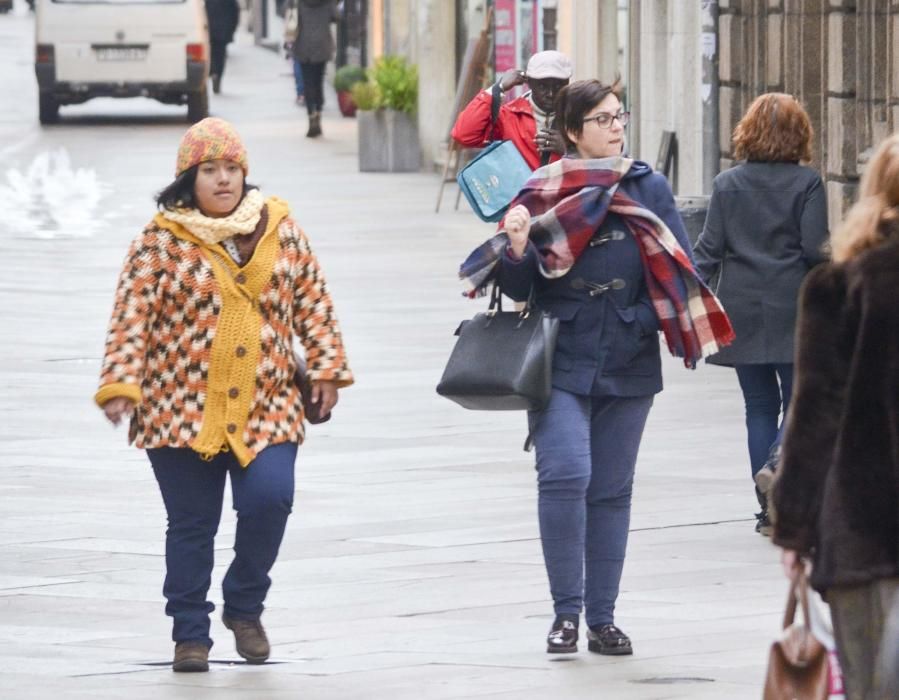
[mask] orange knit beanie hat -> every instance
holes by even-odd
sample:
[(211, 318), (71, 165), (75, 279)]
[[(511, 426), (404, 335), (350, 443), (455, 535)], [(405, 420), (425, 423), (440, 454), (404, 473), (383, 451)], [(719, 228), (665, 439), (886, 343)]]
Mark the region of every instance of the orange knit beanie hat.
[(179, 146), (176, 167), (176, 177), (192, 167), (206, 161), (218, 159), (225, 159), (238, 163), (246, 175), (248, 171), (248, 162), (246, 150), (238, 134), (232, 125), (224, 120), (212, 117), (204, 119), (191, 126), (183, 137)]

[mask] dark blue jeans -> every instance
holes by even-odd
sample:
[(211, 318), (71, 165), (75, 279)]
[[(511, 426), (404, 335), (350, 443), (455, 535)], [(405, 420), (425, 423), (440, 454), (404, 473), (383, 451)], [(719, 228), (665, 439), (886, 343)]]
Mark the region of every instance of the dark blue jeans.
[(173, 641), (200, 640), (211, 646), (209, 616), (215, 607), (207, 600), (214, 560), (214, 539), (221, 517), (226, 477), (230, 473), (233, 506), (238, 513), (234, 548), (235, 556), (223, 580), (224, 613), (232, 618), (259, 619), (263, 610), (263, 603), (271, 583), (268, 573), (274, 564), (292, 507), (294, 490), (294, 465), (297, 449), (296, 443), (283, 443), (266, 448), (245, 468), (241, 468), (231, 452), (221, 453), (208, 463), (190, 448), (161, 448), (147, 450), (166, 508), (168, 519), (166, 538), (166, 574), (163, 592), (167, 600), (166, 614), (173, 618)]
[(529, 412), (529, 422), (537, 453), (539, 523), (544, 557), (556, 614), (579, 615), (583, 607), (587, 624), (592, 627), (612, 623), (624, 563), (630, 519), (632, 488), (638, 450), (653, 397), (594, 397), (577, 395), (554, 388), (549, 405), (542, 412)]
[(304, 87), (301, 63), (295, 58), (293, 58), (293, 72), (295, 83), (295, 88), (296, 96), (300, 97), (304, 95)]
[(780, 444), (784, 422), (792, 391), (793, 364), (747, 364), (734, 366), (744, 398), (749, 453), (750, 457), (751, 473), (753, 478), (765, 463), (772, 447)]

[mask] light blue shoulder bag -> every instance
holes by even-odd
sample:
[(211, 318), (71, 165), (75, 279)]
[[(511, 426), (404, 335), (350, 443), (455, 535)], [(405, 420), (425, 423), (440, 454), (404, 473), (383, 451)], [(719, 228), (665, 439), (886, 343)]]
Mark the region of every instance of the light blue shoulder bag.
[[(457, 181), (462, 192), (478, 217), (487, 222), (496, 222), (502, 218), (510, 204), (532, 173), (530, 168), (512, 141), (497, 141), (492, 142), (457, 174)], [(491, 112), (492, 122), (495, 125), (499, 109), (499, 88), (496, 84), (493, 89)]]

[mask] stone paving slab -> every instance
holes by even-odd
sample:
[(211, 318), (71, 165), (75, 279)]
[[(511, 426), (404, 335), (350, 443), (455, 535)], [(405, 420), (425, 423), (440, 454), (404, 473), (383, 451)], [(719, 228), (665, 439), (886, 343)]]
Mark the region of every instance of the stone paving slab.
[[(774, 547), (754, 533), (740, 394), (731, 371), (705, 367), (690, 373), (671, 357), (664, 360), (666, 390), (654, 401), (638, 465), (632, 530), (617, 620), (633, 637), (637, 654), (616, 660), (582, 652), (566, 660), (546, 656), (542, 643), (552, 617), (537, 531), (533, 457), (522, 452), (525, 420), (520, 414), (467, 412), (433, 393), (459, 322), (482, 306), (462, 298), (454, 273), (460, 260), (493, 230), (464, 208), (454, 212), (452, 187), (438, 216), (432, 212), (440, 179), (432, 174), (360, 174), (357, 169), (355, 120), (341, 119), (329, 92), (322, 140), (304, 139), (305, 119), (292, 103), (289, 65), (273, 53), (251, 47), (245, 37), (233, 46), (223, 93), (213, 98), (212, 112), (236, 122), (250, 150), (250, 180), (288, 200), (326, 270), (358, 383), (343, 393), (333, 422), (311, 428), (297, 462), (297, 494), (264, 619), (274, 646), (272, 661), (261, 668), (242, 664), (216, 615), (210, 674), (172, 675), (170, 629), (162, 598), (164, 511), (144, 454), (125, 445), (124, 432), (107, 426), (91, 401), (116, 277), (129, 242), (153, 212), (152, 194), (166, 183), (185, 124), (182, 110), (143, 100), (99, 100), (63, 109), (59, 126), (39, 128), (32, 64), (32, 19), (19, 4), (14, 14), (0, 17), (0, 166), (0, 203), (10, 201), (9, 172), (30, 180), (39, 227), (0, 221), (0, 256), (8, 262), (0, 279), (0, 681), (2, 700), (287, 699), (607, 698), (622, 700), (758, 698), (768, 644), (778, 629), (785, 588)], [(90, 231), (70, 231), (47, 183), (77, 185), (93, 177), (102, 191)], [(234, 512), (226, 506), (217, 542), (211, 599), (217, 605), (234, 532)], [(58, 167), (50, 179), (34, 175), (49, 163)]]

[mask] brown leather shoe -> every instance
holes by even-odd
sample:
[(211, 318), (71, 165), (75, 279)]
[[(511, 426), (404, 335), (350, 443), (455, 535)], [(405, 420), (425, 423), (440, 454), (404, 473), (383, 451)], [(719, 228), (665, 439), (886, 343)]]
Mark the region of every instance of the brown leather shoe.
[(209, 670), (208, 661), (208, 648), (205, 643), (197, 641), (184, 641), (176, 644), (174, 654), (172, 670), (176, 672), (206, 672)]
[(259, 619), (252, 620), (234, 619), (223, 615), (222, 620), (226, 628), (234, 632), (237, 653), (250, 664), (263, 664), (270, 655), (270, 646), (264, 629)]

